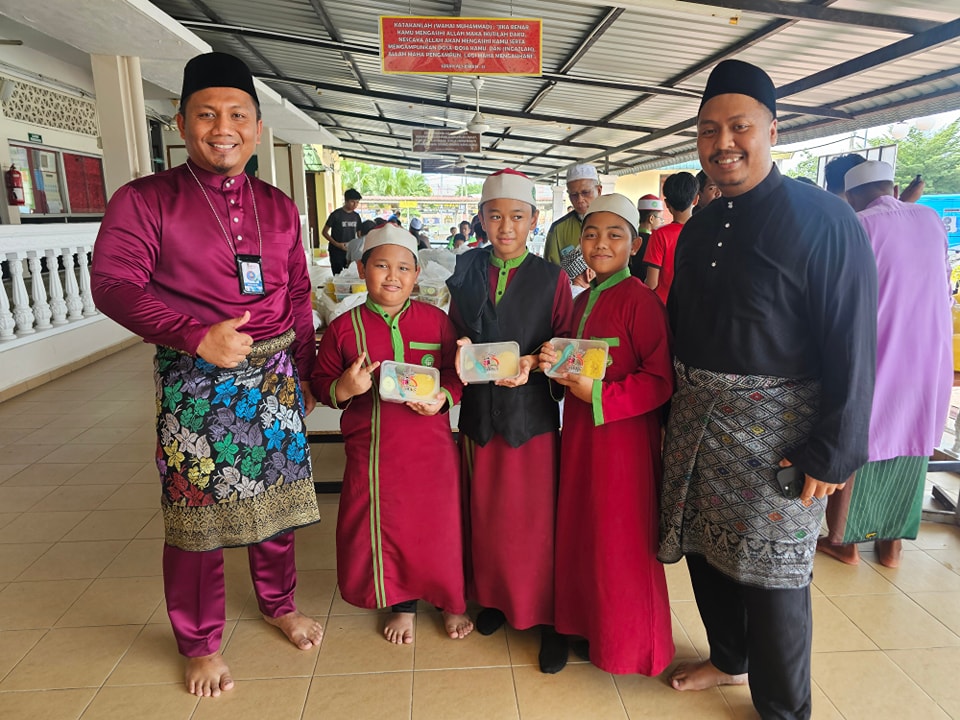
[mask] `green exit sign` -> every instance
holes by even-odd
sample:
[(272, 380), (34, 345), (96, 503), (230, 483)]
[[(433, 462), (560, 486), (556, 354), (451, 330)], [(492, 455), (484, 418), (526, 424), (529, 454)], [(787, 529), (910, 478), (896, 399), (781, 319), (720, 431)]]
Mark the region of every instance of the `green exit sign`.
[(41, 135), (36, 133), (28, 133), (28, 141), (34, 143), (38, 143), (38, 144), (43, 142)]

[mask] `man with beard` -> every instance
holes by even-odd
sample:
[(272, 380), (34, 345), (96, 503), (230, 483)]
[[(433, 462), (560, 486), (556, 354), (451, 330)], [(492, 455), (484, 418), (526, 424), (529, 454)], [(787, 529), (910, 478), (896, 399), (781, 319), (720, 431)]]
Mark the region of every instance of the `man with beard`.
[(237, 57), (217, 52), (196, 56), (186, 64), (177, 124), (188, 151), (186, 164), (126, 184), (112, 196), (98, 234), (91, 275), (93, 297), (103, 313), (157, 347), (154, 365), (158, 413), (157, 464), (161, 477), (164, 526), (163, 574), (166, 605), (180, 653), (186, 657), (185, 681), (188, 691), (199, 696), (217, 696), (235, 685), (219, 648), (225, 624), (224, 547), (246, 546), (254, 589), (262, 616), (302, 651), (320, 645), (322, 626), (299, 612), (294, 602), (296, 575), (293, 529), (319, 521), (303, 418), (316, 404), (308, 386), (316, 356), (309, 280), (297, 206), (278, 189), (243, 172), (261, 137), (260, 107), (249, 68)]
[(685, 556), (710, 646), (709, 660), (679, 666), (670, 677), (674, 689), (689, 690), (749, 682), (754, 704), (762, 718), (810, 718), (811, 609), (809, 584), (825, 500), (865, 461), (876, 360), (877, 277), (873, 254), (860, 222), (846, 204), (816, 188), (783, 177), (772, 162), (771, 149), (777, 140), (776, 90), (761, 68), (729, 59), (716, 66), (709, 77), (698, 115), (698, 151), (701, 163), (723, 195), (688, 221), (678, 242), (668, 309), (673, 332), (677, 381), (664, 448), (660, 560), (673, 563)]

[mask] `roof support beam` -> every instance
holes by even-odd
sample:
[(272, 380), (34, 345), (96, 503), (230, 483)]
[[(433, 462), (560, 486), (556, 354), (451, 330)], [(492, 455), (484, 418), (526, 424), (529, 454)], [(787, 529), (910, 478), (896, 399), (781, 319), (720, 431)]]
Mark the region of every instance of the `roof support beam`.
[(868, 71), (885, 64), (904, 59), (921, 52), (925, 52), (953, 41), (960, 37), (960, 19), (941, 24), (932, 29), (898, 41), (879, 49), (790, 83), (777, 89), (778, 98), (799, 94), (807, 90), (847, 77)]
[[(906, 38), (874, 51), (842, 63), (776, 89), (778, 98), (787, 97), (890, 63), (953, 41), (960, 36), (960, 19), (939, 25), (932, 30)], [(618, 152), (623, 152), (638, 146), (692, 127), (696, 124), (696, 117), (622, 145), (584, 160), (590, 162)], [(810, 126), (827, 124), (827, 121), (821, 121)], [(791, 132), (797, 132), (800, 128), (791, 128)], [(874, 112), (882, 110), (878, 107)]]
[[(329, 36), (334, 40), (340, 42), (342, 39), (331, 17), (319, 0), (309, 0), (311, 6), (323, 25)], [(358, 66), (349, 51), (342, 50), (341, 54), (355, 78), (359, 86), (366, 91), (368, 88), (366, 81)], [(385, 114), (379, 104), (373, 103), (380, 117), (386, 119)]]
[[(540, 143), (546, 145), (601, 150), (608, 146), (597, 143), (593, 143), (573, 141), (563, 141), (519, 135), (512, 133), (509, 138), (518, 142)], [(349, 111), (313, 107), (302, 105), (294, 105), (300, 109), (309, 112), (321, 114), (331, 118), (340, 117), (356, 118), (367, 121), (383, 122), (366, 114)], [(442, 128), (441, 126), (417, 121), (392, 119), (389, 124), (420, 128)], [(335, 129), (359, 133), (367, 133), (364, 129), (343, 126)]]
[[(624, 12), (624, 8), (616, 7), (610, 7), (604, 15), (584, 36), (579, 44), (568, 57), (557, 71), (557, 76), (565, 76), (586, 53), (614, 23)], [(523, 109), (523, 113), (531, 113), (543, 100), (558, 83), (554, 80), (550, 80), (542, 85), (533, 98)], [(492, 144), (495, 149), (502, 140), (499, 139)], [(508, 127), (503, 136), (511, 131)]]
[[(662, 84), (666, 86), (672, 87), (693, 77), (723, 60), (734, 56), (741, 51), (758, 43), (765, 39), (782, 31), (794, 25), (797, 20), (777, 19), (756, 30), (738, 41), (727, 46), (671, 77)], [(604, 119), (610, 120), (631, 110), (641, 105), (654, 95), (648, 93), (644, 94), (607, 115)], [(838, 0), (812, 0), (809, 4), (817, 6), (826, 6), (832, 4)], [(570, 140), (575, 139), (583, 134), (586, 130), (578, 130), (566, 137)]]
[(292, 34), (234, 25), (218, 22), (198, 21), (190, 18), (174, 17), (176, 21), (186, 27), (197, 30), (250, 37), (254, 38), (307, 46), (323, 49), (375, 56), (379, 56), (379, 50), (376, 46), (354, 44), (341, 41)]
[(920, 19), (867, 12), (820, 7), (798, 2), (789, 2), (782, 0), (678, 0), (682, 2), (739, 10), (749, 13), (796, 20), (804, 20), (864, 27), (910, 35), (920, 33), (934, 28), (937, 23)]
[[(541, 121), (546, 124), (554, 125), (558, 123), (631, 132), (653, 132), (658, 128), (613, 123), (582, 118), (547, 116), (495, 108), (486, 108), (486, 114), (497, 117), (522, 119)], [(411, 101), (409, 96), (405, 94), (346, 87), (342, 85), (303, 78), (296, 78), (278, 75), (257, 74), (261, 80), (292, 83), (314, 87), (319, 90), (401, 103), (407, 107)], [(449, 102), (437, 99), (418, 98), (418, 104), (431, 107), (450, 108), (472, 113), (476, 111), (472, 104)], [(507, 120), (503, 125), (510, 125)]]

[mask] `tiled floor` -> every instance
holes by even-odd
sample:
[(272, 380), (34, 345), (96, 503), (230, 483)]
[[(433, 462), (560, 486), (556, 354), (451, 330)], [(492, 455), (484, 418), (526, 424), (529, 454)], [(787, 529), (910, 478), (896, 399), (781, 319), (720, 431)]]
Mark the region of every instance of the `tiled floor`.
[[(508, 631), (456, 642), (444, 638), (436, 611), (418, 614), (415, 645), (395, 648), (379, 638), (377, 614), (351, 608), (336, 595), (333, 535), (337, 497), (321, 496), (322, 523), (298, 533), (299, 607), (323, 619), (327, 633), (319, 651), (299, 652), (258, 618), (243, 551), (227, 551), (228, 625), (223, 649), (238, 686), (221, 698), (196, 700), (181, 688), (182, 667), (163, 607), (160, 563), (162, 539), (157, 478), (152, 459), (154, 440), (150, 348), (133, 347), (0, 405), (0, 718), (7, 720), (187, 720), (389, 719), (442, 720), (680, 718), (755, 718), (744, 687), (678, 694), (658, 678), (612, 677), (585, 663), (573, 663), (557, 676), (545, 676), (536, 669), (537, 633)], [(909, 544), (901, 570), (878, 567), (872, 554), (856, 569), (819, 556), (814, 576), (814, 714), (815, 718), (924, 719), (960, 717), (960, 528), (925, 523), (918, 541)], [(670, 566), (668, 572), (678, 659), (702, 657), (708, 648), (684, 567)], [(338, 479), (344, 462), (341, 446), (313, 446), (318, 479)]]

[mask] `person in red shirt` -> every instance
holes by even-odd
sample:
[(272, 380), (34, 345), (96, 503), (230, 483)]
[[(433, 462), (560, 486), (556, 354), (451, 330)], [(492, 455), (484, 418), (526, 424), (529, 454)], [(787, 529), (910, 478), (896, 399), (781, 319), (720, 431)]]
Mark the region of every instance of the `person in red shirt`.
[(690, 218), (698, 197), (699, 185), (695, 177), (688, 172), (679, 172), (666, 179), (663, 186), (664, 201), (673, 218), (672, 222), (655, 230), (650, 237), (644, 258), (647, 269), (645, 283), (655, 291), (665, 306), (673, 279), (674, 257), (677, 241), (683, 226)]

